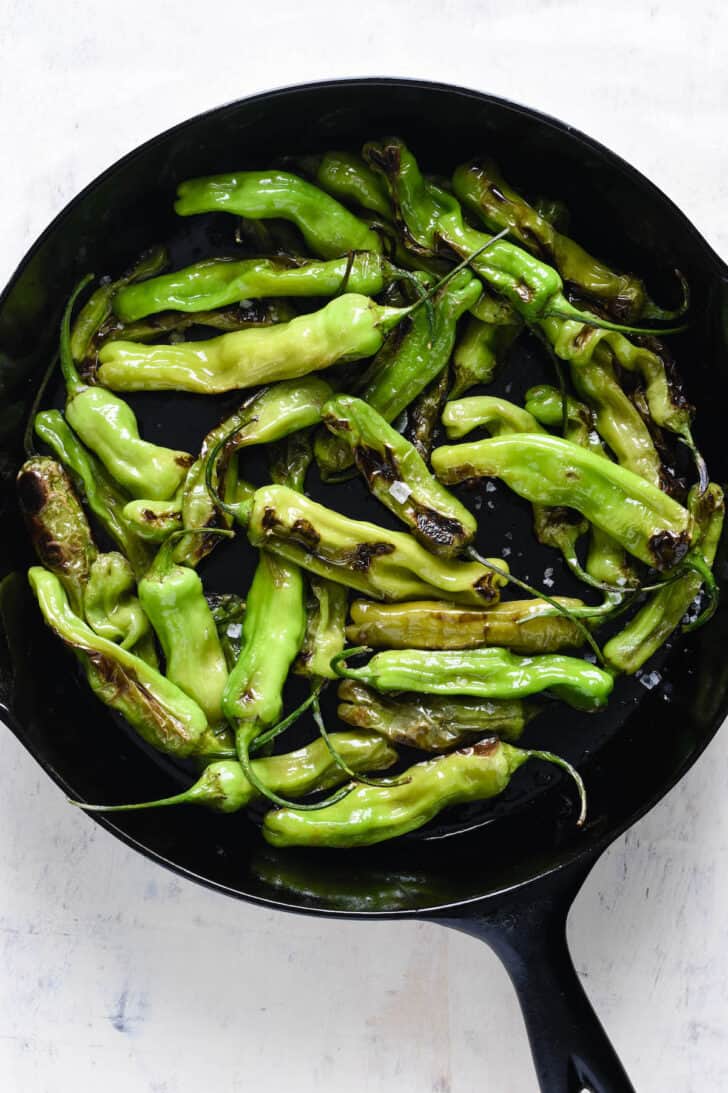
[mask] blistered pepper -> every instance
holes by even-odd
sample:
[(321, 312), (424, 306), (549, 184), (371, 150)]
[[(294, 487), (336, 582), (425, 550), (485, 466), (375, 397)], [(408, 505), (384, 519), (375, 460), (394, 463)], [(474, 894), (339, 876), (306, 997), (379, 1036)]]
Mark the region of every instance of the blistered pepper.
[(534, 503), (549, 505), (565, 505), (582, 513), (591, 523), (607, 532), (631, 554), (650, 565), (662, 570), (677, 564), (689, 549), (693, 530), (690, 514), (670, 497), (632, 472), (562, 438), (530, 433), (497, 437), (477, 442), (438, 448), (433, 452), (432, 463), (436, 474), (448, 485), (470, 478), (492, 476), (501, 478), (517, 493)]
[(345, 848), (370, 845), (405, 834), (422, 826), (447, 807), (468, 802), (487, 800), (504, 791), (516, 770), (529, 759), (538, 758), (566, 767), (577, 782), (582, 802), (579, 824), (585, 819), (585, 794), (580, 779), (569, 765), (549, 753), (521, 750), (494, 738), (488, 738), (472, 746), (415, 765), (408, 770), (406, 783), (388, 787), (359, 786), (341, 800), (313, 813), (287, 808), (267, 812), (262, 832), (267, 841), (276, 846), (312, 846)]
[(306, 156), (301, 161), (302, 172), (311, 178), (325, 192), (345, 203), (356, 205), (375, 214), (387, 221), (391, 219), (392, 213), (386, 190), (377, 174), (368, 167), (361, 157), (353, 153), (338, 150), (326, 152), (323, 156)]
[(345, 587), (310, 573), (308, 580), (311, 595), (308, 599), (306, 607), (306, 631), (301, 650), (294, 666), (294, 671), (314, 679), (337, 678), (331, 667), (332, 658), (342, 652), (345, 642), (345, 628), (348, 605), (347, 591)]
[(407, 694), (394, 697), (380, 694), (363, 684), (347, 679), (339, 684), (337, 716), (345, 723), (363, 729), (371, 729), (395, 743), (431, 752), (446, 751), (478, 736), (495, 735), (509, 741), (518, 740), (528, 722), (538, 711), (536, 706), (520, 700), (499, 700)]
[(273, 485), (259, 489), (254, 496), (248, 532), (251, 544), (273, 551), (315, 573), (378, 599), (395, 600), (436, 597), (438, 592), (458, 602), (479, 604), (497, 602), (499, 590), (506, 582), (507, 565), (499, 559), (500, 575), (476, 562), (460, 562), (437, 557), (428, 552), (406, 533), (394, 532), (368, 522), (354, 520), (321, 505), (284, 486)]
[(330, 399), (322, 408), (321, 416), (329, 431), (348, 446), (356, 465), (374, 496), (395, 514), (411, 531), (415, 538), (433, 552), (448, 557), (456, 554), (475, 537), (477, 522), (469, 510), (435, 479), (417, 450), (374, 409), (362, 400), (349, 395), (339, 394)]
[(114, 551), (98, 555), (92, 563), (83, 593), (83, 614), (94, 631), (101, 636), (131, 651), (153, 666), (157, 667), (157, 657), (149, 621), (137, 595), (136, 581), (131, 565), (123, 555)]
[(442, 410), (447, 400), (450, 387), (450, 374), (448, 368), (444, 368), (439, 375), (414, 401), (407, 410), (407, 417), (403, 435), (408, 439), (423, 460), (428, 461), (433, 445), (435, 432), (438, 426)]
[(450, 398), (457, 398), (475, 385), (488, 384), (492, 381), (497, 368), (520, 331), (520, 324), (499, 324), (482, 321), (472, 315), (467, 317), (453, 354), (453, 380), (450, 394)]

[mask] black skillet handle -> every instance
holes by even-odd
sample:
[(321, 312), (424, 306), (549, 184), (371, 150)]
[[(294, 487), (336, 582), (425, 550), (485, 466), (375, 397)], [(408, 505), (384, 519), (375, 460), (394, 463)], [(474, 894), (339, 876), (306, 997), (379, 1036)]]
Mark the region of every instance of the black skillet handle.
[(496, 911), (467, 907), (453, 917), (437, 917), (443, 924), (480, 938), (490, 946), (503, 962), (515, 987), (525, 1021), (541, 1091), (545, 1093), (636, 1093), (582, 987), (573, 965), (566, 942), (566, 919), (571, 905), (594, 861), (590, 859), (586, 866), (582, 861), (506, 897)]

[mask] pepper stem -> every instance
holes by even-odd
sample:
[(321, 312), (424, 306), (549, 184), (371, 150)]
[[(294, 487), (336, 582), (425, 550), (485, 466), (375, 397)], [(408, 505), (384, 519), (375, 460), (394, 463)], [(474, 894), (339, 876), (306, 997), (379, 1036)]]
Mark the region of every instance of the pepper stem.
[(318, 699), (318, 693), (313, 691), (313, 717), (326, 746), (335, 763), (353, 780), (377, 788), (398, 786), (407, 784), (412, 780), (408, 777), (372, 779), (355, 771), (346, 762), (333, 744), (325, 726)]
[(194, 802), (195, 798), (190, 796), (190, 789), (179, 794), (169, 797), (151, 801), (118, 805), (92, 804), (68, 798), (66, 802), (87, 812), (116, 812), (140, 810)]
[(589, 312), (582, 311), (570, 303), (560, 292), (556, 297), (557, 307), (550, 307), (542, 313), (542, 318), (554, 317), (569, 320), (574, 320), (595, 328), (628, 334), (645, 335), (664, 335), (680, 333), (688, 329), (689, 324), (685, 323), (671, 327), (648, 327), (623, 324), (608, 320)]
[(682, 291), (682, 301), (677, 309), (669, 310), (661, 308), (649, 299), (642, 311), (642, 316), (647, 319), (653, 319), (659, 321), (673, 321), (687, 314), (690, 306), (690, 288), (687, 280), (680, 270), (676, 268), (674, 272)]
[(317, 687), (287, 716), (265, 732), (255, 737), (250, 746), (251, 751), (256, 752), (269, 742), (284, 732), (301, 717), (304, 712), (313, 704), (317, 695), (325, 686), (328, 681), (321, 681)]
[(316, 811), (335, 803), (347, 796), (354, 788), (354, 784), (346, 785), (332, 795), (318, 802), (309, 804), (288, 800), (280, 796), (268, 787), (257, 775), (251, 762), (249, 752), (249, 743), (243, 734), (237, 733), (237, 749), (238, 759), (243, 769), (244, 774), (261, 796), (282, 807), (294, 809), (300, 811)]
[(700, 628), (712, 618), (717, 609), (720, 597), (720, 591), (711, 568), (702, 556), (697, 554), (687, 556), (682, 564), (686, 568), (692, 570), (702, 577), (709, 599), (708, 605), (698, 618), (682, 627), (682, 632), (690, 632)]
[(68, 397), (70, 398), (78, 394), (87, 387), (81, 378), (75, 365), (71, 348), (71, 317), (76, 300), (82, 291), (93, 279), (94, 275), (89, 272), (75, 287), (65, 307), (61, 322), (60, 333), (60, 362)]
[(207, 458), (205, 465), (205, 484), (208, 494), (216, 507), (232, 517), (243, 526), (247, 525), (250, 509), (250, 502), (246, 501), (234, 505), (227, 502), (220, 496), (213, 482), (213, 476), (215, 472), (219, 454), (232, 438), (242, 431), (249, 422), (245, 422), (241, 425), (237, 426), (222, 438), (214, 447)]
[(204, 528), (181, 529), (171, 533), (167, 536), (157, 552), (147, 572), (147, 577), (162, 579), (173, 567), (175, 563), (173, 557), (173, 549), (181, 539), (187, 536), (209, 535), (233, 538), (235, 533), (231, 530), (218, 528)]
[(577, 826), (581, 827), (585, 823), (587, 812), (587, 798), (586, 789), (582, 777), (573, 765), (561, 757), (551, 752), (538, 750), (528, 750), (528, 758), (536, 758), (553, 764), (564, 770), (572, 779), (577, 787), (580, 803), (580, 811), (577, 821)]

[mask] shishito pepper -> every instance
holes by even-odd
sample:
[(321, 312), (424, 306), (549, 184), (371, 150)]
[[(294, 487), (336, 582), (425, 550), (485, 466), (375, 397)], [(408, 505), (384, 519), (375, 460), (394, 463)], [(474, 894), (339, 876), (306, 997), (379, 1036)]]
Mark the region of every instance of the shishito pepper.
[(69, 300), (61, 323), (60, 360), (67, 393), (65, 414), (69, 424), (84, 444), (96, 454), (110, 475), (134, 497), (148, 497), (155, 500), (165, 500), (173, 496), (181, 484), (193, 459), (189, 454), (160, 447), (140, 438), (135, 415), (127, 403), (103, 388), (89, 386), (81, 380), (72, 356), (70, 337), (70, 317), (77, 296), (89, 281), (88, 277), (79, 284)]
[(690, 547), (693, 527), (690, 514), (670, 497), (632, 472), (562, 438), (531, 433), (492, 438), (473, 443), (440, 447), (433, 452), (432, 463), (436, 474), (448, 485), (475, 477), (492, 476), (501, 478), (517, 493), (533, 503), (568, 506), (582, 513), (591, 523), (607, 532), (631, 554), (657, 569), (664, 570), (678, 563)]
[(294, 671), (314, 679), (337, 678), (331, 667), (332, 658), (342, 652), (345, 644), (345, 628), (348, 605), (348, 597), (346, 587), (309, 573), (308, 583), (311, 593), (306, 605), (306, 631), (302, 647), (294, 666)]
[(149, 621), (137, 595), (136, 581), (131, 565), (123, 555), (115, 551), (98, 555), (91, 565), (87, 582), (83, 592), (83, 616), (97, 634), (130, 650), (153, 666), (157, 667), (157, 658)]
[[(256, 780), (274, 793), (295, 799), (339, 785), (349, 777), (334, 760), (324, 741), (320, 739), (292, 752), (253, 760), (251, 764)], [(247, 779), (240, 763), (235, 760), (223, 760), (209, 764), (195, 783), (185, 791), (170, 797), (147, 802), (112, 806), (83, 804), (83, 809), (90, 811), (129, 811), (183, 804), (203, 805), (221, 813), (235, 813), (261, 797), (260, 791)], [(377, 733), (345, 731), (331, 734), (329, 739), (339, 755), (356, 771), (386, 770), (397, 760), (397, 752)]]
[[(505, 646), (518, 653), (554, 652), (567, 647), (579, 647), (583, 642), (583, 635), (576, 623), (566, 617), (554, 614), (550, 605), (541, 600), (506, 601), (484, 608), (469, 608), (441, 601), (410, 601), (400, 604), (383, 604), (365, 600), (355, 600), (350, 607), (351, 623), (345, 631), (349, 644), (395, 649), (469, 649), (486, 645)], [(558, 597), (556, 602), (569, 609), (583, 607), (582, 600)]]
[(292, 221), (300, 230), (310, 250), (324, 258), (335, 258), (353, 251), (381, 251), (380, 237), (340, 203), (322, 190), (294, 174), (284, 171), (270, 170), (266, 171), (245, 171), (190, 180), (179, 184), (175, 211), (182, 216), (219, 211), (250, 219), (280, 218)]
[(422, 826), (447, 807), (468, 802), (487, 800), (504, 791), (516, 770), (530, 758), (539, 758), (565, 767), (576, 780), (582, 803), (579, 824), (585, 819), (585, 797), (583, 785), (573, 768), (550, 753), (520, 750), (495, 738), (488, 738), (470, 747), (414, 765), (407, 772), (407, 780), (396, 786), (382, 787), (361, 785), (341, 800), (315, 812), (304, 812), (286, 808), (268, 812), (264, 818), (263, 833), (267, 841), (276, 846), (312, 846), (345, 848), (370, 845), (405, 834)]
[(520, 323), (516, 322), (509, 324), (482, 321), (473, 315), (469, 315), (465, 321), (463, 331), (458, 340), (453, 356), (453, 380), (450, 394), (451, 398), (457, 398), (475, 385), (488, 384), (492, 381), (498, 366), (504, 358), (521, 329)]
[(358, 668), (347, 667), (344, 653), (333, 664), (340, 677), (360, 681), (382, 691), (414, 691), (427, 694), (458, 695), (497, 699), (518, 699), (546, 691), (579, 709), (592, 710), (605, 705), (614, 684), (611, 674), (583, 659), (556, 654), (546, 654), (528, 657), (518, 655), (498, 646), (463, 651), (403, 649), (378, 652), (364, 665)]
[(128, 559), (136, 575), (141, 576), (147, 569), (153, 556), (153, 549), (124, 518), (123, 513), (129, 497), (108, 473), (100, 461), (81, 444), (58, 410), (47, 410), (36, 415), (34, 423), (35, 432), (53, 451), (59, 460), (71, 475), (77, 488), (83, 495), (89, 507), (106, 532)]
[(497, 602), (499, 590), (506, 582), (507, 566), (499, 559), (497, 563), (502, 573), (496, 573), (477, 562), (461, 562), (437, 557), (429, 553), (408, 534), (391, 531), (368, 522), (354, 520), (325, 507), (284, 486), (273, 485), (259, 489), (254, 496), (248, 532), (252, 544), (275, 552), (312, 572), (378, 599), (393, 600), (436, 597), (439, 592), (458, 602), (478, 604)]
[[(651, 594), (647, 601), (625, 628), (608, 641), (604, 648), (605, 659), (614, 669), (631, 674), (638, 670), (665, 642), (679, 625), (700, 592), (705, 580), (704, 571), (686, 569), (682, 574)], [(712, 567), (722, 531), (725, 509), (723, 490), (716, 484), (711, 483), (703, 495), (694, 486), (688, 503), (695, 513), (696, 522), (701, 531), (701, 537), (688, 556), (695, 555), (708, 569)]]
[(477, 522), (469, 510), (435, 479), (422, 458), (411, 444), (364, 401), (349, 395), (341, 394), (333, 397), (322, 407), (321, 416), (328, 429), (349, 447), (356, 465), (374, 496), (408, 526), (415, 538), (433, 552), (446, 556), (453, 556), (472, 540), (477, 530)]
[(327, 152), (321, 156), (306, 156), (299, 162), (302, 173), (309, 177), (325, 192), (345, 203), (356, 205), (375, 214), (387, 221), (391, 219), (392, 213), (386, 190), (377, 174), (369, 168), (360, 156), (350, 152), (336, 150)]
[(206, 340), (172, 345), (145, 345), (124, 341), (109, 341), (100, 349), (98, 379), (113, 390), (183, 390), (205, 395), (252, 387), (262, 383), (297, 378), (329, 367), (338, 362), (359, 359), (373, 355), (381, 346), (387, 332), (408, 314), (409, 309), (380, 306), (368, 297), (348, 292), (334, 299), (319, 311), (299, 316), (289, 322), (259, 329), (247, 329)]
[(334, 296), (344, 291), (371, 296), (377, 295), (390, 283), (404, 275), (383, 256), (367, 251), (360, 251), (350, 256), (325, 261), (307, 260), (295, 261), (272, 258), (256, 258), (237, 261), (221, 258), (206, 259), (174, 272), (120, 290), (114, 298), (114, 311), (123, 322), (130, 322), (160, 311), (202, 312), (261, 297), (321, 297)]
[(435, 431), (438, 425), (441, 413), (447, 399), (450, 386), (449, 368), (444, 368), (439, 375), (415, 400), (408, 409), (406, 423), (403, 434), (410, 442), (423, 460), (428, 461), (433, 445)]
[(577, 243), (563, 234), (543, 214), (533, 207), (507, 183), (494, 161), (485, 159), (464, 164), (456, 168), (452, 178), (453, 190), (466, 209), (480, 218), (491, 231), (497, 232), (507, 227), (511, 235), (522, 247), (554, 265), (564, 279), (572, 284), (583, 294), (603, 304), (618, 318), (630, 320), (673, 318), (675, 313), (660, 308), (649, 299), (643, 281), (634, 274), (617, 273), (589, 254)]
[(139, 597), (163, 649), (167, 677), (199, 705), (211, 725), (217, 725), (222, 719), (222, 697), (228, 678), (227, 666), (211, 610), (205, 598), (201, 579), (194, 569), (174, 563), (174, 548), (180, 533), (176, 533), (163, 544), (149, 569), (139, 584)]
[(46, 623), (80, 658), (93, 691), (104, 704), (120, 712), (144, 740), (159, 750), (177, 756), (231, 754), (230, 742), (212, 733), (201, 708), (178, 687), (134, 654), (99, 636), (81, 619), (72, 612), (62, 585), (58, 578), (42, 567), (31, 567), (28, 578)]
[(519, 700), (498, 700), (407, 694), (395, 697), (382, 695), (361, 683), (344, 679), (338, 689), (338, 717), (346, 723), (361, 729), (371, 729), (395, 743), (431, 752), (446, 751), (478, 736), (494, 734), (509, 741), (518, 740), (527, 722), (538, 712), (536, 706)]

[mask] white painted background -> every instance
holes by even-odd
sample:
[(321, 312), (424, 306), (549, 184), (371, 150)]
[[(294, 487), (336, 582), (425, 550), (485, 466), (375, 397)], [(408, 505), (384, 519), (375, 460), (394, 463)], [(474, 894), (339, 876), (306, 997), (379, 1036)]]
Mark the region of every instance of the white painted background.
[[(493, 956), (474, 940), (423, 924), (327, 924), (241, 905), (177, 879), (142, 859), (72, 809), (8, 732), (0, 732), (0, 1088), (7, 1093), (102, 1089), (106, 1093), (180, 1093), (253, 1090), (345, 1093), (531, 1093), (535, 1087), (526, 1040), (508, 980)], [(632, 161), (670, 194), (718, 250), (728, 256), (727, 7), (704, 0), (677, 3), (444, 0), (371, 0), (367, 3), (119, 0), (113, 3), (0, 0), (0, 282), (55, 213), (97, 173), (139, 142), (194, 113), (263, 88), (319, 78), (370, 74), (416, 76), (461, 83), (520, 100), (574, 123)], [(640, 1093), (701, 1093), (728, 1089), (728, 803), (725, 792), (728, 733), (724, 733), (674, 792), (603, 858), (586, 885), (570, 919), (570, 938), (578, 969)]]

